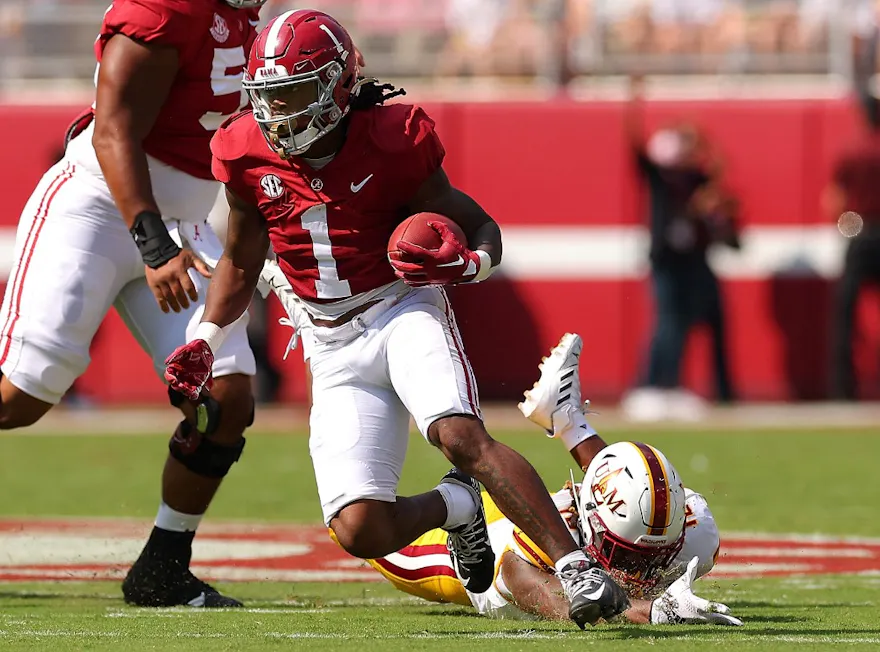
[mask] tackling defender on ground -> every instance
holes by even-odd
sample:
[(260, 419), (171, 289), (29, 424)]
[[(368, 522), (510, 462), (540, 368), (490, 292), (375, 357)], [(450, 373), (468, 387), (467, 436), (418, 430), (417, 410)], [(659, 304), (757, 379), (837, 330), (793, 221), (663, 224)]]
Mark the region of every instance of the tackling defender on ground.
[[(718, 530), (705, 498), (683, 487), (676, 470), (659, 450), (645, 444), (621, 441), (607, 447), (584, 419), (577, 371), (582, 344), (578, 335), (566, 334), (542, 364), (542, 376), (519, 409), (553, 436), (562, 435), (585, 472), (583, 483), (569, 483), (552, 497), (556, 507), (567, 523), (573, 540), (604, 567), (628, 592), (632, 602), (624, 617), (634, 623), (688, 623), (741, 624), (724, 604), (712, 603), (693, 594), (692, 582), (712, 570), (721, 546)], [(566, 613), (561, 585), (554, 576), (550, 560), (522, 530), (503, 516), (487, 494), (483, 496), (490, 538), (497, 560), (493, 586), (483, 594), (468, 592), (458, 580), (453, 566), (444, 553), (445, 534), (439, 530), (429, 532), (398, 552), (368, 562), (400, 590), (431, 601), (457, 603), (474, 607), (480, 614), (496, 618), (532, 618), (565, 619)], [(590, 449), (601, 446), (595, 455)]]

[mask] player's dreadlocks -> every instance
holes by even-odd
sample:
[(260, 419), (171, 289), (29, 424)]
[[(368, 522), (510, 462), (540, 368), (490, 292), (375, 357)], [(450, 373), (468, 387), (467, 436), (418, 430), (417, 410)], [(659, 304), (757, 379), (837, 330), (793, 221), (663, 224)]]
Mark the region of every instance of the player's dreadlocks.
[(365, 110), (377, 105), (381, 105), (389, 99), (407, 94), (404, 88), (398, 89), (390, 83), (379, 84), (377, 80), (362, 80), (356, 89), (351, 102), (351, 110)]

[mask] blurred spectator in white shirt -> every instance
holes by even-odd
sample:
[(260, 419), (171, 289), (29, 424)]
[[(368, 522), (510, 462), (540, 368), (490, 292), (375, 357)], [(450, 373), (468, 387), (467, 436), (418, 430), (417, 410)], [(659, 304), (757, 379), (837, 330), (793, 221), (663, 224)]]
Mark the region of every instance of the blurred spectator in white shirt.
[(503, 20), (508, 4), (507, 0), (449, 0), (446, 17), (446, 23), (449, 35), (446, 46), (440, 54), (436, 73), (442, 76), (454, 76), (468, 73), (474, 75), (483, 75), (491, 73), (493, 62), (493, 47), (497, 31)]

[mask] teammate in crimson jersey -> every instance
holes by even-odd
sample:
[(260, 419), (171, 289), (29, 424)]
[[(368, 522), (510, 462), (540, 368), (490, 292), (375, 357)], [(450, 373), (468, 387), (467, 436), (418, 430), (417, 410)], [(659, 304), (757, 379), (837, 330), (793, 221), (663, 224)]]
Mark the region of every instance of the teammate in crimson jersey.
[[(221, 247), (205, 221), (221, 187), (211, 175), (210, 139), (218, 126), (244, 104), (239, 80), (255, 35), (256, 10), (265, 0), (116, 0), (106, 13), (96, 47), (98, 62), (96, 103), (71, 129), (65, 157), (42, 178), (23, 213), (18, 232), (16, 258), (2, 307), (0, 341), (0, 428), (16, 428), (34, 423), (56, 403), (88, 365), (91, 340), (110, 307), (114, 305), (161, 375), (165, 359), (196, 327), (202, 314), (212, 249)], [(243, 433), (254, 417), (250, 381), (256, 367), (246, 337), (246, 318), (235, 323), (213, 363), (214, 388), (188, 399), (173, 390), (168, 395), (185, 416), (173, 435), (162, 479), (162, 502), (150, 540), (122, 586), (126, 601), (139, 605), (238, 606), (192, 575), (188, 569), (194, 533), (223, 477), (243, 451)]]
[[(312, 373), (311, 452), (324, 518), (345, 550), (361, 558), (377, 558), (397, 550), (434, 527), (449, 531), (448, 546), (462, 585), (475, 594), (489, 589), (495, 568), (477, 479), (484, 484), (500, 509), (540, 545), (555, 565), (570, 604), (569, 615), (581, 626), (618, 613), (628, 605), (624, 592), (577, 548), (536, 472), (519, 454), (490, 438), (482, 423), (474, 379), (442, 284), (483, 281), (501, 261), (501, 240), (498, 226), (473, 199), (451, 186), (443, 170), (444, 150), (432, 121), (420, 107), (383, 104), (393, 87), (360, 78), (355, 47), (344, 27), (326, 14), (310, 10), (283, 13), (261, 32), (250, 55), (244, 83), (254, 109), (228, 120), (212, 140), (215, 176), (225, 183), (231, 209), (226, 249), (216, 270), (202, 322), (188, 343), (167, 359), (166, 377), (177, 391), (197, 397), (216, 353), (225, 345), (226, 331), (246, 309), (269, 241), (309, 317), (302, 344)], [(410, 414), (424, 437), (456, 465), (434, 490), (412, 497), (397, 497), (397, 486), (405, 455)], [(389, 266), (386, 250), (390, 234), (405, 217), (418, 211), (446, 214), (461, 226), (469, 242), (459, 242), (443, 223), (433, 223), (444, 244), (431, 252), (401, 243), (406, 256)]]

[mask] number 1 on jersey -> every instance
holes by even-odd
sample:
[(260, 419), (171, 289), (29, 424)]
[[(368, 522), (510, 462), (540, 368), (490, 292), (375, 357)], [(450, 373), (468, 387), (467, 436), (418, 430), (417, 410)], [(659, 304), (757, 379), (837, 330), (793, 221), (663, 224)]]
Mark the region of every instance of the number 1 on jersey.
[(310, 208), (303, 213), (301, 220), (302, 227), (310, 234), (313, 248), (313, 254), (317, 262), (319, 277), (316, 281), (316, 293), (318, 299), (338, 299), (350, 297), (351, 293), (349, 281), (339, 279), (338, 270), (332, 253), (327, 216), (327, 208), (324, 203)]

